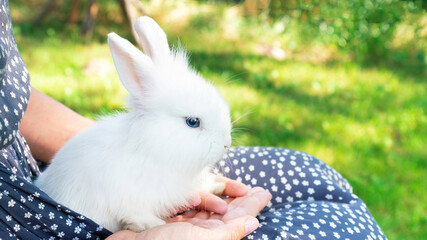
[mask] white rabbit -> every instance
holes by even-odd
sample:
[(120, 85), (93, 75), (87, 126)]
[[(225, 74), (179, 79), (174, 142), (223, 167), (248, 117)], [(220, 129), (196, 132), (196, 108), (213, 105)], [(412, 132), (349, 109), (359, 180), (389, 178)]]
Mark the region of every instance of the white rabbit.
[(114, 33), (108, 34), (108, 40), (114, 62), (120, 79), (130, 94), (128, 111), (105, 117), (98, 121), (95, 125), (73, 137), (55, 156), (50, 165), (34, 183), (58, 202), (88, 217), (113, 232), (123, 229), (141, 231), (164, 223), (164, 218), (169, 216), (173, 209), (188, 205), (189, 200), (199, 192), (206, 191), (222, 192), (225, 184), (215, 179), (215, 175), (208, 173), (209, 168), (221, 158), (231, 143), (229, 107), (214, 86), (206, 81), (188, 65), (186, 52), (182, 49), (170, 50), (165, 33), (150, 17), (140, 17), (134, 24), (143, 46), (144, 54), (129, 42)]

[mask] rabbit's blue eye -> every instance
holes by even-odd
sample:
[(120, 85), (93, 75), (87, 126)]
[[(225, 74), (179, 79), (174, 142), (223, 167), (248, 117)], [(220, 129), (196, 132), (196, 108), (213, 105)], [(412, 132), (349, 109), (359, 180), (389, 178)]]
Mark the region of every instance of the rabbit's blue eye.
[(196, 128), (200, 126), (200, 119), (196, 117), (187, 117), (186, 119), (186, 123), (189, 127), (194, 128)]

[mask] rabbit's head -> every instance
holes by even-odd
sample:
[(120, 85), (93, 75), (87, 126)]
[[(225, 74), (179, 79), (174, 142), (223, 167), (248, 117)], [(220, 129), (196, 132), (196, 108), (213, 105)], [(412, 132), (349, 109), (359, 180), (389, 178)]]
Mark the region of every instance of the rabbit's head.
[(232, 142), (230, 134), (231, 128), (229, 107), (215, 87), (204, 79), (196, 72), (189, 67), (186, 52), (181, 49), (170, 49), (164, 32), (155, 21), (148, 17), (140, 17), (135, 24), (135, 29), (139, 36), (144, 53), (139, 50), (128, 41), (113, 33), (108, 34), (108, 41), (119, 77), (125, 87), (130, 93), (129, 106), (135, 113), (135, 121), (129, 124), (140, 124), (136, 133), (149, 138), (141, 140), (142, 145), (153, 148), (152, 154), (157, 158), (168, 158), (186, 161), (197, 159), (199, 164), (204, 165), (218, 161)]

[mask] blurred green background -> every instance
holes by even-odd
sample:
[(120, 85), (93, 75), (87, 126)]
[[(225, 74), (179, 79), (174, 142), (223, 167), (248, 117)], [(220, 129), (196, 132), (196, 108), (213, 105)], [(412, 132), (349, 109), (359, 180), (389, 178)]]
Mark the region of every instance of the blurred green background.
[[(182, 1), (152, 0), (138, 2), (138, 6), (157, 21), (166, 31), (171, 44), (185, 46), (191, 54), (191, 63), (203, 76), (216, 84), (231, 106), (233, 119), (240, 119), (235, 123), (233, 135), (234, 145), (251, 145), (274, 146), (296, 149), (313, 154), (334, 167), (352, 184), (355, 193), (363, 199), (389, 239), (424, 239), (427, 235), (427, 214), (426, 169), (427, 149), (427, 26), (426, 1), (376, 0), (343, 1), (335, 0), (311, 0)], [(73, 1), (56, 1), (56, 5), (38, 25), (31, 24), (46, 0), (14, 0), (10, 3), (16, 38), (22, 55), (29, 69), (33, 85), (83, 115), (91, 118), (123, 108), (126, 92), (121, 86), (115, 71), (106, 41), (106, 34), (113, 31), (128, 39), (132, 39), (128, 24), (115, 0), (98, 1), (93, 29), (85, 37), (80, 34), (82, 22), (87, 10), (87, 0), (80, 3), (77, 21), (70, 23), (70, 15)]]

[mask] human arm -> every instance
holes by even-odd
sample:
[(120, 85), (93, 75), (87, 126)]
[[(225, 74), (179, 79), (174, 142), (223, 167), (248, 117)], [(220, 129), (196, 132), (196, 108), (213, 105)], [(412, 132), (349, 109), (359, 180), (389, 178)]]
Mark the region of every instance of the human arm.
[(73, 136), (80, 131), (92, 125), (93, 121), (86, 118), (76, 113), (67, 107), (57, 101), (34, 88), (32, 90), (27, 109), (21, 122), (19, 129), (25, 138), (30, 147), (32, 153), (35, 158), (42, 161), (49, 162), (57, 151)]

